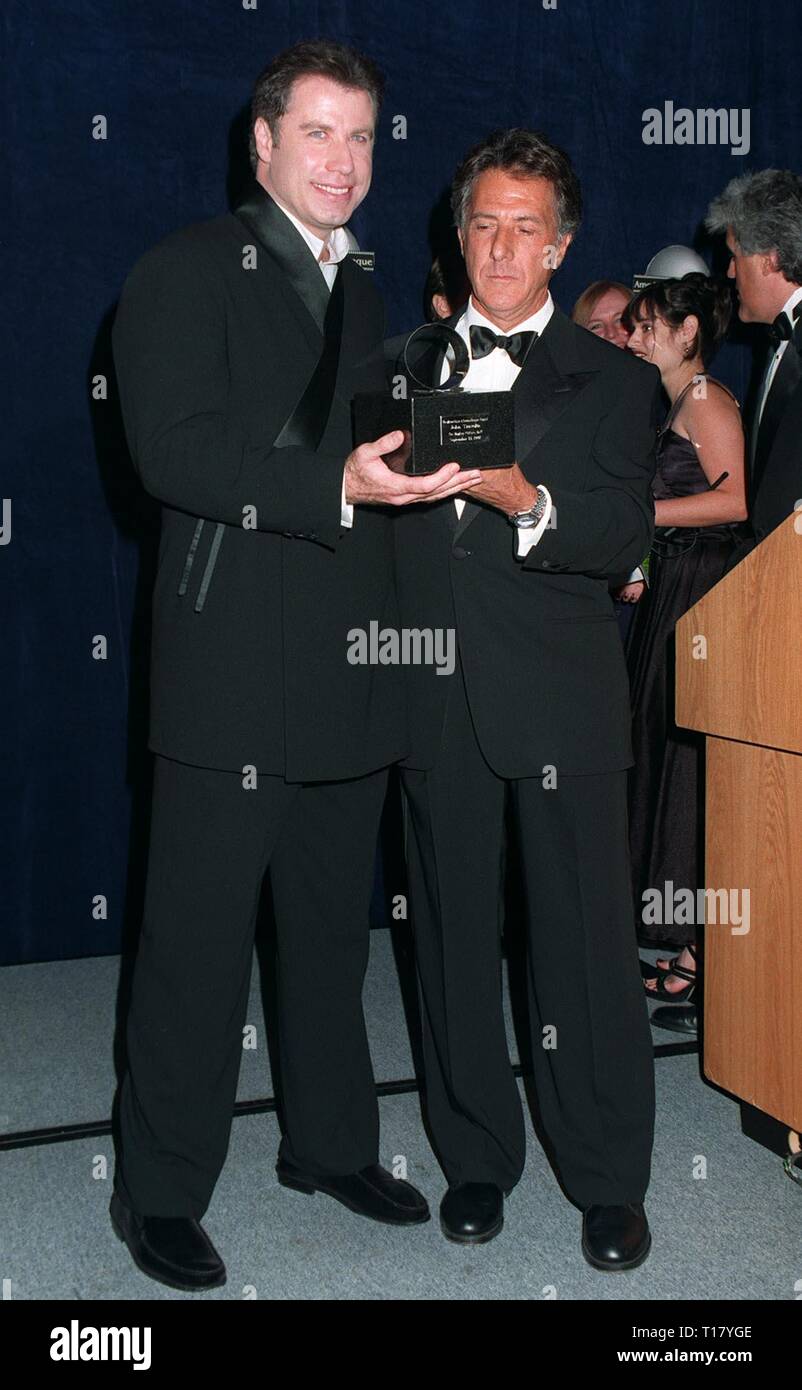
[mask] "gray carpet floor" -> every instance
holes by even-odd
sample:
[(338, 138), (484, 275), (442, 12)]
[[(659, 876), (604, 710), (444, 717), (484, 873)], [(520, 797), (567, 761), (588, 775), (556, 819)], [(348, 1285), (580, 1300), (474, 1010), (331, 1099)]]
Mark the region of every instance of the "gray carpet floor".
[[(356, 1217), (329, 1197), (300, 1195), (277, 1186), (274, 1169), (279, 1133), (274, 1113), (241, 1117), (233, 1122), (229, 1155), (203, 1223), (227, 1263), (228, 1285), (204, 1295), (183, 1294), (156, 1284), (138, 1271), (107, 1221), (114, 1155), (110, 1136), (0, 1152), (0, 1280), (11, 1299), (393, 1299), (794, 1300), (801, 1273), (802, 1191), (784, 1175), (780, 1158), (741, 1134), (738, 1105), (702, 1080), (696, 1055), (657, 1059), (657, 1135), (647, 1208), (653, 1233), (653, 1253), (640, 1269), (624, 1274), (597, 1274), (583, 1261), (579, 1247), (581, 1215), (565, 1198), (530, 1125), (526, 1173), (507, 1203), (504, 1231), (488, 1245), (464, 1249), (443, 1240), (436, 1215), (445, 1182), (421, 1125), (419, 1097), (414, 1092), (381, 1099), (381, 1160), (388, 1166), (403, 1157), (409, 1178), (425, 1193), (434, 1214), (429, 1224), (401, 1231)], [(112, 1047), (119, 958), (7, 967), (0, 972), (0, 1133), (101, 1119), (108, 1115), (115, 1086)], [(377, 1081), (412, 1077), (413, 1064), (388, 932), (373, 932), (365, 1005)], [(243, 1052), (238, 1099), (258, 1098), (272, 1093), (260, 993), (255, 970), (248, 1019), (255, 1026), (257, 1047)], [(675, 1036), (661, 1031), (655, 1041), (673, 1041)], [(706, 1177), (694, 1176), (705, 1159)], [(511, 1057), (516, 1050), (509, 1022)]]

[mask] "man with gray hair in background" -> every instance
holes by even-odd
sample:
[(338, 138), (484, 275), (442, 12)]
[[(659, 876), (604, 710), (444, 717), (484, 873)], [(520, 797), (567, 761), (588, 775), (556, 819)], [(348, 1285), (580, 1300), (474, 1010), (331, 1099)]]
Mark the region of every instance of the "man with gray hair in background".
[(734, 178), (709, 208), (705, 226), (712, 232), (724, 232), (731, 257), (727, 274), (736, 281), (739, 319), (769, 325), (770, 350), (761, 383), (749, 437), (749, 497), (752, 535), (737, 549), (732, 563), (736, 563), (802, 503), (802, 227), (802, 177), (790, 171), (769, 169)]

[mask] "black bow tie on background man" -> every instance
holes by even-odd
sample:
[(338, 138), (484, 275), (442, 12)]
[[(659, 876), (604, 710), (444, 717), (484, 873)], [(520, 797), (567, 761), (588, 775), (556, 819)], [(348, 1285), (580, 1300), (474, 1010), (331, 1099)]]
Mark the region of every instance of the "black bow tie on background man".
[(523, 364), (532, 342), (539, 335), (531, 330), (520, 331), (509, 336), (499, 335), (483, 325), (471, 325), (469, 330), (471, 354), (474, 360), (484, 357), (498, 347), (506, 350), (511, 360), (520, 368)]
[(782, 342), (793, 338), (802, 313), (802, 300), (794, 306), (792, 311), (795, 322), (793, 326), (784, 310), (779, 313), (768, 329), (768, 336), (773, 349), (776, 350)]

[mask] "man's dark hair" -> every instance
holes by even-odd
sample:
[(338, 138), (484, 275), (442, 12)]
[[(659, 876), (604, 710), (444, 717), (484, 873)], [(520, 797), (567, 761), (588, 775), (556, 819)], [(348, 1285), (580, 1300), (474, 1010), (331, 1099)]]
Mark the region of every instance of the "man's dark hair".
[(384, 77), (374, 62), (367, 56), (343, 44), (323, 39), (299, 42), (276, 56), (257, 78), (252, 93), (249, 138), (250, 165), (255, 172), (258, 162), (253, 127), (256, 120), (263, 117), (268, 123), (274, 143), (278, 144), (279, 124), (288, 107), (294, 82), (298, 79), (309, 75), (326, 77), (349, 89), (366, 91), (371, 98), (377, 121), (384, 88)]
[(453, 181), (451, 203), (456, 225), (464, 231), (475, 181), (480, 174), (490, 169), (502, 169), (521, 177), (543, 177), (551, 182), (554, 193), (558, 225), (557, 232), (558, 238), (574, 233), (580, 225), (582, 211), (581, 188), (568, 155), (539, 132), (521, 128), (513, 128), (495, 131), (471, 150), (457, 170)]

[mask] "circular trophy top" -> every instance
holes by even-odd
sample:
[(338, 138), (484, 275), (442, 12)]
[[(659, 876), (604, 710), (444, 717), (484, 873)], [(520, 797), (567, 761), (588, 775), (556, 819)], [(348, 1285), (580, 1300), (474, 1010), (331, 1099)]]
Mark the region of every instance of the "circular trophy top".
[[(470, 365), (470, 355), (464, 340), (457, 331), (443, 322), (425, 323), (408, 335), (403, 352), (403, 360), (406, 371), (413, 381), (422, 389), (429, 391), (447, 391), (457, 388), (468, 372)], [(410, 345), (419, 335), (428, 334), (445, 338), (444, 348), (450, 345), (454, 354), (454, 365), (450, 376), (446, 381), (437, 386), (421, 381), (410, 366), (407, 354)]]

